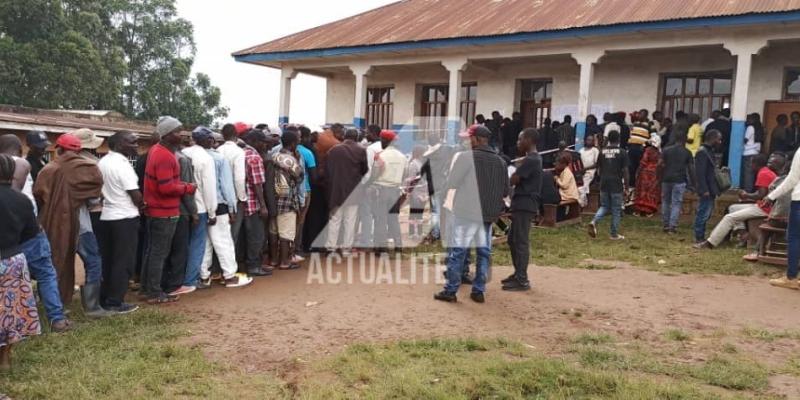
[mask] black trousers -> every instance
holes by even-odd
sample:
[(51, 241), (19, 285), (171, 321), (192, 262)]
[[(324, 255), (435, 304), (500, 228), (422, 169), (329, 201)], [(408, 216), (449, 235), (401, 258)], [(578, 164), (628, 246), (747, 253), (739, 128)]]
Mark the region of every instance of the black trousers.
[(512, 211), (511, 224), (508, 235), (508, 242), (515, 271), (515, 276), (520, 283), (525, 283), (529, 282), (527, 271), (530, 258), (530, 232), (532, 219), (535, 215), (535, 213), (523, 211)]
[(161, 285), (162, 289), (167, 293), (171, 292), (179, 288), (183, 285), (188, 259), (188, 251), (191, 227), (191, 222), (188, 216), (180, 216), (176, 225), (174, 234), (170, 243), (170, 250), (169, 255), (165, 261)]
[(637, 172), (642, 158), (644, 154), (644, 146), (636, 144), (630, 144), (628, 147), (630, 177), (629, 178), (629, 187), (634, 188), (636, 187)]
[(101, 302), (103, 306), (118, 306), (122, 304), (128, 288), (128, 283), (135, 270), (138, 245), (140, 219), (136, 218), (108, 221), (100, 221), (95, 225), (94, 229), (100, 250), (102, 262)]
[(167, 259), (170, 255), (170, 251), (178, 222), (178, 218), (154, 218), (152, 217), (147, 219), (147, 235), (143, 268), (141, 272), (141, 287), (140, 292), (144, 295), (150, 298), (158, 297), (163, 292), (162, 287), (162, 275), (164, 275), (165, 263)]
[(246, 248), (246, 259), (245, 263), (248, 271), (261, 269), (262, 253), (264, 247), (265, 237), (265, 229), (263, 219), (257, 214), (248, 216), (244, 216), (244, 229), (246, 236), (247, 247)]

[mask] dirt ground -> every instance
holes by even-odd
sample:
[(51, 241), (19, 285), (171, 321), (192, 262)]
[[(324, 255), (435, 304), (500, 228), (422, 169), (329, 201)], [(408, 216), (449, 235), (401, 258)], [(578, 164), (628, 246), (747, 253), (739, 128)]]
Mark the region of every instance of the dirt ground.
[[(169, 309), (189, 316), (192, 321), (192, 344), (199, 345), (210, 357), (243, 367), (247, 371), (282, 370), (291, 367), (286, 362), (312, 359), (336, 352), (351, 343), (439, 337), (502, 337), (521, 341), (546, 354), (558, 354), (573, 335), (590, 331), (604, 331), (619, 337), (658, 340), (666, 330), (675, 328), (696, 334), (718, 331), (737, 332), (746, 327), (760, 328), (778, 331), (800, 328), (799, 292), (771, 288), (763, 278), (689, 275), (669, 276), (619, 264), (609, 270), (562, 269), (531, 266), (530, 271), (535, 287), (529, 292), (517, 293), (502, 292), (499, 280), (512, 271), (510, 267), (494, 267), (494, 279), (488, 284), (486, 304), (476, 304), (469, 299), (469, 287), (462, 287), (456, 305), (433, 301), (432, 294), (441, 289), (436, 283), (390, 284), (359, 283), (358, 275), (352, 284), (307, 283), (309, 267), (294, 271), (276, 271), (275, 276), (260, 278), (244, 289), (226, 289), (221, 286), (187, 295)], [(798, 351), (797, 344), (766, 344), (753, 340), (738, 344), (763, 359), (774, 353), (784, 356)], [(334, 271), (344, 271), (346, 266), (335, 266)]]

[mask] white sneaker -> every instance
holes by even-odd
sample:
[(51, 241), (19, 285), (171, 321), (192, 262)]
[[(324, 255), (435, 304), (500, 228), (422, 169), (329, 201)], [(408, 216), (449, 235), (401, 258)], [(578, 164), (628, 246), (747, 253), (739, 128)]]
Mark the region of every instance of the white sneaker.
[(253, 282), (253, 278), (243, 275), (238, 275), (238, 274), (233, 277), (225, 280), (225, 288), (234, 288), (246, 286)]
[(622, 235), (617, 234), (616, 236), (612, 236), (611, 235), (610, 240), (617, 241), (625, 240), (625, 237)]

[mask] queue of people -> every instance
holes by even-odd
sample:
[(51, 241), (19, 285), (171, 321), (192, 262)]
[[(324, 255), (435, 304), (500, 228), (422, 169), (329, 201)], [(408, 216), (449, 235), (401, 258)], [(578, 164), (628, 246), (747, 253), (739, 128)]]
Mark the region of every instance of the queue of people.
[[(240, 288), (278, 271), (296, 270), (310, 252), (338, 253), (345, 257), (357, 252), (384, 252), (440, 239), (447, 252), (446, 286), (433, 299), (455, 303), (460, 285), (471, 285), (471, 301), (484, 303), (496, 225), (507, 236), (515, 272), (501, 281), (503, 291), (527, 291), (532, 287), (528, 272), (531, 226), (539, 222), (545, 205), (586, 207), (592, 184), (599, 185), (599, 209), (587, 228), (591, 238), (598, 237), (597, 223), (611, 214), (610, 239), (624, 241), (620, 226), (626, 208), (636, 215), (651, 216), (661, 210), (664, 233), (676, 234), (685, 191), (694, 190), (699, 200), (693, 230), (697, 249), (713, 249), (749, 218), (765, 217), (788, 220), (789, 264), (786, 277), (770, 282), (774, 285), (796, 289), (800, 251), (800, 152), (776, 151), (767, 159), (759, 155), (764, 132), (757, 114), (749, 116), (744, 155), (753, 176), (752, 190), (741, 191), (741, 200), (706, 239), (706, 227), (717, 197), (727, 189), (719, 182), (719, 163), (724, 154), (726, 111), (702, 123), (696, 115), (677, 114), (675, 123), (659, 114), (643, 110), (630, 114), (605, 114), (601, 125), (593, 115), (587, 118), (584, 146), (577, 152), (570, 149), (577, 135), (569, 117), (557, 125), (523, 129), (519, 114), (508, 120), (496, 113), (459, 134), (460, 144), (447, 145), (440, 132), (427, 132), (427, 145), (417, 145), (409, 157), (397, 148), (397, 133), (373, 125), (362, 131), (334, 124), (317, 133), (302, 125), (267, 126), (238, 123), (224, 125), (219, 133), (202, 125), (187, 132), (181, 121), (167, 115), (158, 120), (146, 153), (138, 154), (140, 136), (121, 131), (104, 140), (87, 128), (59, 136), (55, 144), (57, 157), (47, 162), (48, 136), (35, 130), (26, 135), (28, 152), (23, 159), (22, 142), (14, 135), (0, 135), (0, 217), (7, 222), (0, 230), (0, 286), (5, 288), (0, 331), (0, 365), (9, 367), (11, 345), (42, 330), (30, 280), (35, 280), (51, 332), (71, 330), (65, 307), (71, 304), (78, 280), (82, 307), (89, 318), (104, 318), (136, 311), (139, 305), (128, 301), (128, 291), (137, 290), (140, 302), (155, 305), (172, 303), (193, 292), (217, 287)], [(778, 146), (791, 146), (798, 130), (783, 125)], [(399, 215), (406, 205), (410, 207), (407, 235), (402, 234)], [(75, 254), (83, 261), (84, 279), (75, 276)], [(105, 142), (108, 151), (104, 156), (97, 151)], [(427, 208), (431, 222), (422, 223)], [(475, 275), (468, 270), (474, 260)]]

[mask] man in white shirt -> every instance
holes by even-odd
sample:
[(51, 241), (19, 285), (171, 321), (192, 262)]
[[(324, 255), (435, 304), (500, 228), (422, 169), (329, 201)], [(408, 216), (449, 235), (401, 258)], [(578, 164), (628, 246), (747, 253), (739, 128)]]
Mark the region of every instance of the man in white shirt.
[(247, 201), (246, 182), (245, 152), (238, 144), (237, 130), (235, 124), (226, 124), (221, 131), (225, 141), (217, 150), (228, 162), (232, 171), (235, 194), (237, 199), (236, 212), (235, 218), (231, 220), (231, 233), (234, 243), (234, 247), (238, 243), (239, 235), (244, 216), (244, 207), (240, 206)]
[(118, 132), (108, 139), (109, 153), (97, 163), (103, 177), (103, 206), (97, 233), (102, 261), (102, 284), (100, 290), (100, 303), (106, 310), (122, 313), (134, 311), (139, 307), (123, 302), (128, 288), (128, 283), (135, 267), (138, 238), (140, 208), (143, 202), (137, 175), (127, 157), (137, 155), (137, 137), (131, 132)]
[(594, 178), (597, 171), (597, 163), (599, 156), (599, 149), (595, 145), (595, 137), (590, 135), (585, 137), (584, 142), (584, 146), (579, 151), (584, 168), (583, 180), (583, 184), (579, 189), (579, 202), (581, 207), (585, 207), (588, 203), (588, 195), (590, 191), (590, 186)]
[(186, 271), (183, 286), (170, 294), (177, 295), (191, 293), (197, 288), (200, 280), (200, 271), (205, 251), (208, 232), (208, 226), (216, 223), (216, 210), (218, 205), (216, 189), (217, 180), (214, 160), (198, 143), (208, 139), (214, 140), (210, 130), (199, 126), (191, 133), (194, 144), (181, 150), (183, 154), (191, 159), (194, 173), (194, 178), (197, 188), (195, 195), (199, 223), (191, 228)]
[(363, 187), (366, 195), (365, 201), (359, 204), (359, 211), (360, 231), (357, 243), (357, 247), (366, 248), (371, 248), (374, 231), (374, 216), (372, 210), (372, 204), (377, 196), (376, 189), (370, 183), (371, 173), (376, 154), (382, 150), (382, 146), (379, 139), (381, 128), (376, 125), (369, 125), (367, 129), (365, 140), (367, 141), (366, 147), (368, 171), (363, 177), (360, 185)]
[(408, 164), (408, 158), (392, 144), (397, 135), (394, 131), (384, 130), (380, 134), (380, 140), (383, 150), (377, 156), (372, 167), (375, 175), (374, 184), (377, 188), (377, 207), (373, 210), (375, 217), (375, 246), (379, 249), (389, 246), (389, 239), (393, 240), (393, 246), (397, 248), (402, 247), (402, 241), (398, 217), (399, 211), (395, 207), (402, 194), (403, 177)]
[(246, 286), (252, 282), (252, 278), (238, 275), (234, 243), (231, 235), (230, 220), (231, 215), (236, 216), (236, 199), (232, 172), (230, 166), (225, 158), (213, 148), (214, 141), (213, 132), (209, 129), (201, 126), (195, 129), (196, 134), (192, 133), (197, 145), (205, 149), (208, 155), (213, 159), (214, 163), (216, 181), (214, 186), (217, 200), (217, 207), (213, 210), (208, 210), (209, 216), (214, 218), (216, 223), (209, 223), (208, 230), (208, 237), (206, 241), (201, 265), (199, 289), (206, 289), (211, 287), (211, 275), (212, 253), (216, 252), (223, 273), (224, 283), (227, 288), (233, 288)]

